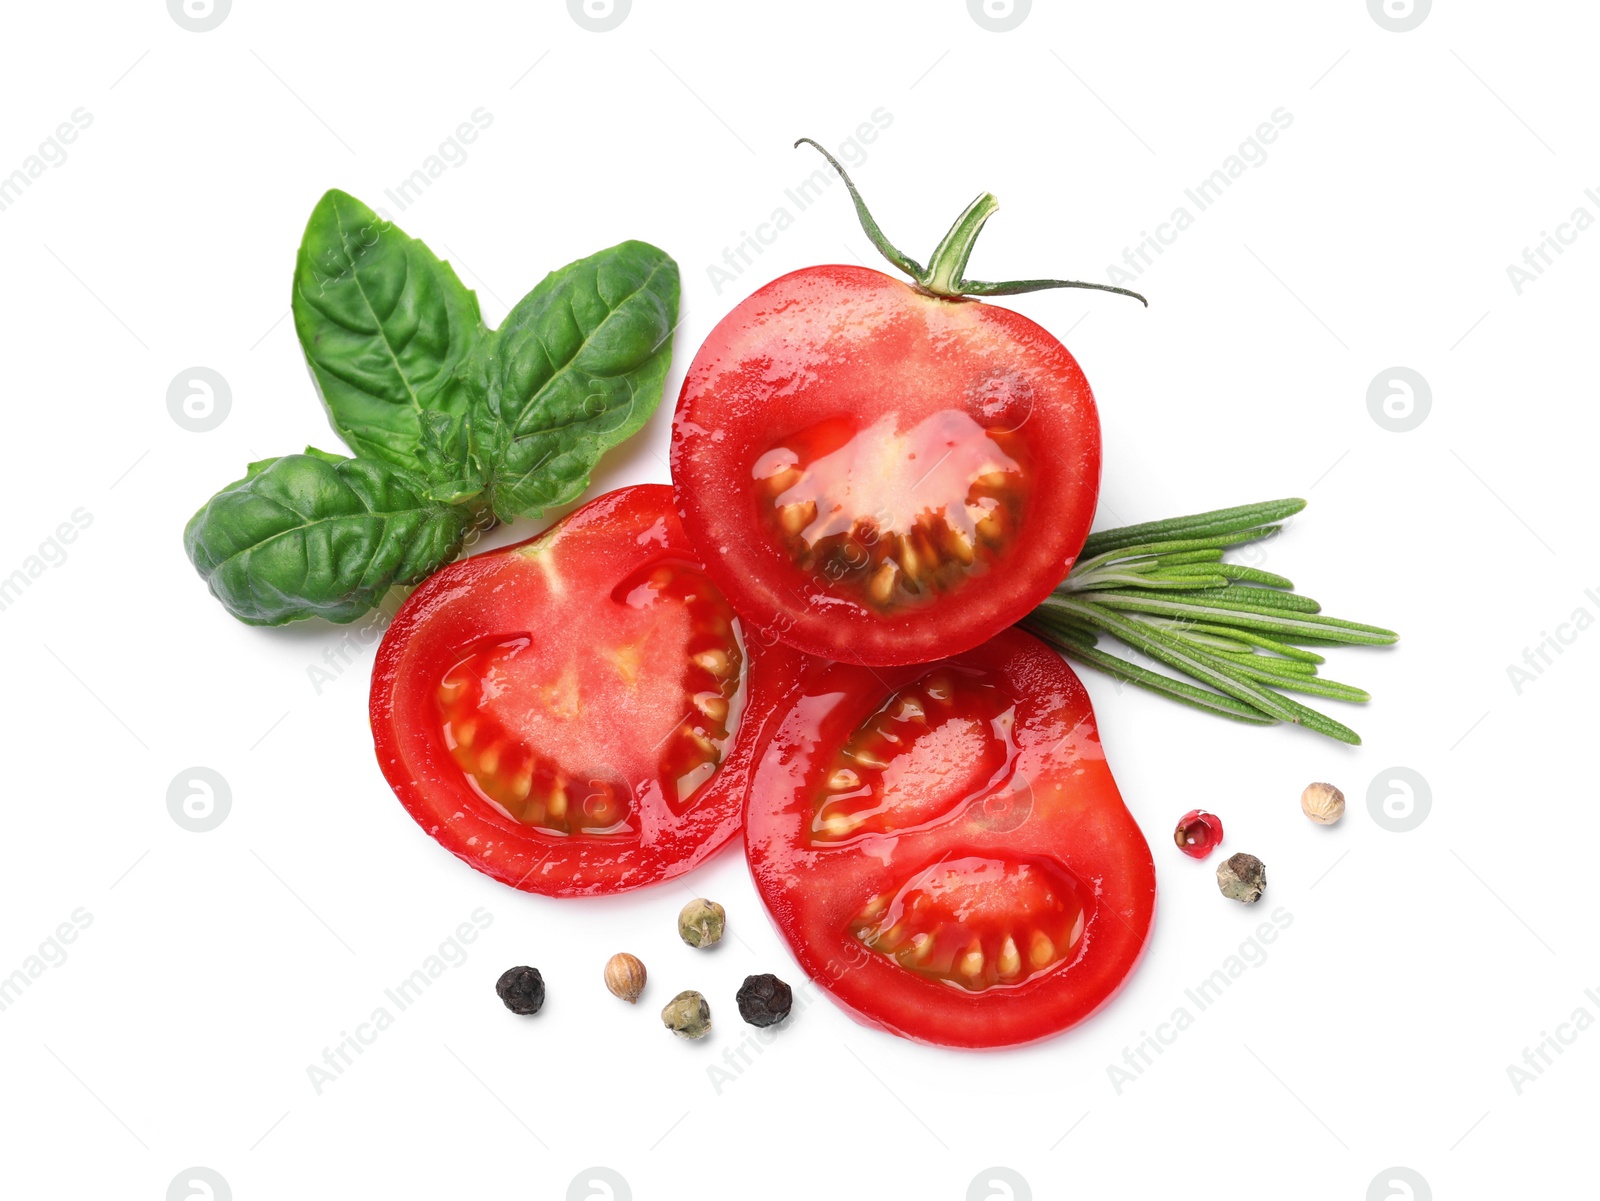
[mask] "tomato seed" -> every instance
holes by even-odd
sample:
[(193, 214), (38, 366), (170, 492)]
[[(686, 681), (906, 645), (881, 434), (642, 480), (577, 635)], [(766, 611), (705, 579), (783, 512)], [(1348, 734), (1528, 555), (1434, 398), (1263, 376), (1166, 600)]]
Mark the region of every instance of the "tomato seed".
[(997, 965), (998, 972), (1003, 977), (1009, 978), (1016, 975), (1021, 970), (1021, 963), (1020, 954), (1013, 938), (1007, 935), (1002, 946)]
[(729, 667), (729, 658), (726, 652), (718, 649), (700, 652), (692, 656), (692, 661), (698, 666), (715, 676), (721, 676), (727, 674)]
[(875, 604), (882, 606), (886, 605), (893, 593), (898, 570), (897, 564), (892, 560), (885, 560), (878, 567), (868, 582), (868, 594)]
[(926, 718), (926, 712), (914, 697), (908, 696), (902, 698), (896, 708), (895, 717), (902, 721), (921, 720)]
[(725, 722), (729, 711), (729, 702), (718, 693), (697, 693), (694, 700), (696, 708), (710, 720), (719, 724)]
[(791, 536), (796, 536), (817, 518), (817, 506), (811, 502), (786, 504), (778, 508), (779, 522), (784, 531)]
[(768, 477), (764, 482), (770, 495), (775, 497), (792, 487), (802, 479), (802, 472), (791, 465)]
[(1043, 931), (1034, 932), (1030, 947), (1030, 961), (1034, 967), (1038, 968), (1046, 965), (1052, 960), (1055, 954), (1054, 942)]

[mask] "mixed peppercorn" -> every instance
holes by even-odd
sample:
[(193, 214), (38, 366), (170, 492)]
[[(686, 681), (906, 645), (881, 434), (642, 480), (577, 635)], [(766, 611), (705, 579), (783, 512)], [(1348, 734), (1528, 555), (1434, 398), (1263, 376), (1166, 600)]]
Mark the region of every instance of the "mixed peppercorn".
[[(1266, 888), (1265, 864), (1253, 854), (1236, 853), (1219, 865), (1216, 874), (1218, 887), (1223, 896), (1248, 904), (1258, 902)], [(1174, 842), (1180, 851), (1194, 859), (1206, 859), (1223, 840), (1224, 833), (1221, 819), (1205, 810), (1192, 809), (1180, 818), (1174, 830)], [(1301, 808), (1306, 817), (1319, 825), (1328, 826), (1340, 821), (1345, 812), (1346, 800), (1341, 790), (1330, 783), (1315, 782), (1306, 786), (1301, 795)]]
[[(790, 1013), (794, 998), (790, 986), (773, 974), (748, 975), (735, 996), (741, 1017), (752, 1026), (766, 1028), (783, 1021)], [(726, 911), (722, 905), (699, 897), (683, 907), (678, 917), (678, 934), (688, 946), (704, 949), (719, 943), (726, 929)], [(533, 967), (519, 966), (505, 971), (496, 984), (497, 993), (509, 1011), (525, 1017), (538, 1013), (545, 999), (545, 986), (541, 973)], [(680, 1037), (696, 1041), (711, 1031), (711, 1009), (705, 997), (699, 991), (686, 990), (679, 993), (660, 1011), (664, 1026)], [(642, 961), (631, 953), (619, 952), (606, 961), (603, 976), (607, 991), (633, 1005), (645, 990), (648, 974)]]

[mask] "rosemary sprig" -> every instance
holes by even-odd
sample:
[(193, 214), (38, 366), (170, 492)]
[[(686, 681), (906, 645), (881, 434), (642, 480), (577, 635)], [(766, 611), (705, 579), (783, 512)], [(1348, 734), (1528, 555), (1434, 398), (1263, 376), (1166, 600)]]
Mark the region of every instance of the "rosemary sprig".
[[(1104, 531), (1091, 535), (1069, 577), (1023, 623), (1069, 658), (1175, 700), (1235, 720), (1264, 725), (1287, 721), (1354, 745), (1362, 740), (1351, 728), (1282, 694), (1292, 692), (1357, 703), (1370, 699), (1366, 691), (1317, 676), (1324, 657), (1305, 646), (1388, 645), (1399, 639), (1394, 631), (1321, 615), (1319, 602), (1295, 593), (1292, 581), (1274, 573), (1223, 561), (1224, 549), (1276, 536), (1283, 521), (1304, 509), (1304, 500), (1284, 499)], [(1133, 663), (1098, 647), (1102, 633), (1198, 682), (1194, 685)]]

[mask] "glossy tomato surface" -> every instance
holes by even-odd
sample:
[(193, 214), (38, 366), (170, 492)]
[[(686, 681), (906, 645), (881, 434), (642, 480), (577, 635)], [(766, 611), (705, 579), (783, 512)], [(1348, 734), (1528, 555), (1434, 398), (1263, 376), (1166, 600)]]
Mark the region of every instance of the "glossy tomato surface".
[(757, 727), (802, 658), (781, 645), (769, 651), (747, 640), (727, 600), (705, 575), (673, 512), (669, 487), (648, 484), (603, 495), (531, 540), (457, 562), (428, 579), (403, 605), (379, 646), (369, 711), (380, 765), (397, 796), (423, 829), (471, 866), (518, 888), (551, 895), (592, 895), (623, 891), (680, 875), (710, 855), (737, 832)]
[(711, 333), (688, 370), (677, 407), (672, 442), (672, 470), (679, 513), (714, 579), (747, 621), (800, 649), (836, 660), (881, 665), (921, 662), (973, 647), (1021, 618), (1065, 576), (1090, 529), (1098, 492), (1102, 443), (1095, 401), (1081, 369), (1061, 343), (1026, 317), (996, 305), (935, 297), (876, 271), (852, 265), (800, 270), (766, 285), (735, 308)]
[(807, 669), (770, 731), (746, 804), (746, 844), (752, 874), (768, 910), (804, 970), (861, 1021), (925, 1043), (977, 1048), (1023, 1044), (1053, 1035), (1092, 1014), (1117, 990), (1144, 951), (1153, 915), (1156, 882), (1150, 849), (1122, 800), (1104, 757), (1087, 694), (1067, 663), (1030, 635), (1011, 629), (971, 651), (928, 665), (874, 670), (858, 665), (816, 664)]

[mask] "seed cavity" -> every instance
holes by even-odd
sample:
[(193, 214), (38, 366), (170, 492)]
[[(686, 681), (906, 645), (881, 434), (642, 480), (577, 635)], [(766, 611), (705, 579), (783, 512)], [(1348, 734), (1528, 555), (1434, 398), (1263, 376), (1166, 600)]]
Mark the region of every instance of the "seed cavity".
[[(1093, 894), (1056, 860), (972, 854), (939, 861), (912, 875), (892, 893), (873, 896), (851, 921), (850, 931), (865, 947), (905, 969), (971, 992), (1018, 985), (1042, 974), (1068, 966), (1080, 948)], [(1028, 946), (1026, 962), (1018, 948)]]
[[(610, 601), (639, 609), (660, 604), (682, 605), (689, 611), (691, 638), (681, 665), (683, 694), (677, 724), (667, 730), (639, 730), (640, 743), (655, 752), (656, 778), (630, 782), (614, 771), (575, 774), (562, 765), (562, 747), (529, 746), (500, 719), (517, 724), (515, 688), (508, 692), (504, 680), (513, 674), (513, 662), (534, 643), (530, 634), (484, 639), (445, 673), (434, 693), (443, 745), (478, 794), (517, 821), (559, 835), (604, 835), (631, 832), (635, 800), (654, 788), (671, 809), (681, 813), (694, 804), (703, 786), (715, 776), (739, 723), (745, 699), (744, 658), (732, 609), (696, 565), (667, 560), (643, 566), (613, 589)], [(639, 672), (671, 670), (671, 665), (649, 662), (631, 645), (607, 649), (605, 658), (623, 688)], [(538, 684), (540, 705), (577, 707), (582, 701), (575, 681), (566, 678)]]
[(937, 411), (903, 431), (898, 413), (887, 413), (867, 429), (857, 429), (853, 418), (830, 419), (796, 432), (758, 458), (753, 471), (757, 501), (770, 518), (774, 535), (798, 567), (828, 591), (858, 596), (881, 613), (928, 602), (985, 570), (1020, 532), (1031, 489), (1028, 447), (1015, 430), (985, 427), (961, 409)]
[(812, 843), (827, 844), (915, 827), (962, 811), (1002, 781), (1017, 752), (1010, 724), (1003, 719), (1015, 709), (1004, 681), (975, 669), (936, 665), (927, 675), (893, 692), (845, 738), (832, 762), (823, 765), (815, 783)]

